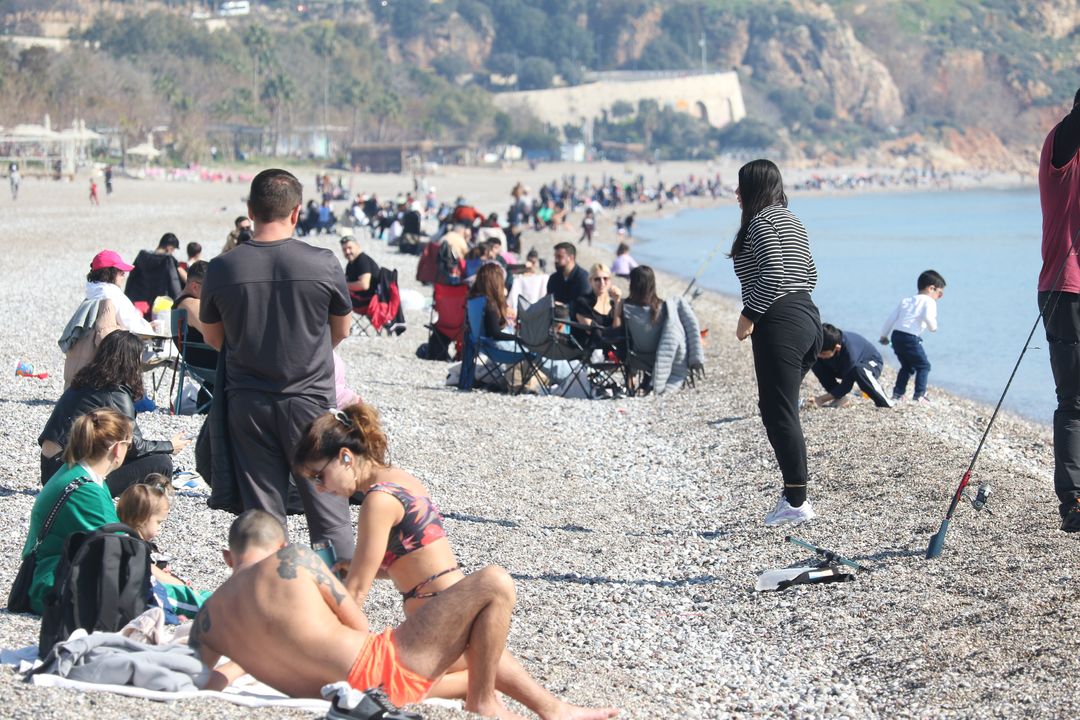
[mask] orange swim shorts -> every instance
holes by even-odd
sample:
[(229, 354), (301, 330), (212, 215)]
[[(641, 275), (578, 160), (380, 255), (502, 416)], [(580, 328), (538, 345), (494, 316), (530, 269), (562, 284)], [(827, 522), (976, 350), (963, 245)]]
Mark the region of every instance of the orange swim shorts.
[(348, 676), (348, 682), (354, 688), (361, 691), (380, 685), (392, 703), (399, 706), (418, 702), (424, 698), (436, 680), (425, 678), (401, 665), (397, 657), (397, 650), (393, 637), (393, 629), (389, 628), (378, 634), (370, 634), (357, 656)]

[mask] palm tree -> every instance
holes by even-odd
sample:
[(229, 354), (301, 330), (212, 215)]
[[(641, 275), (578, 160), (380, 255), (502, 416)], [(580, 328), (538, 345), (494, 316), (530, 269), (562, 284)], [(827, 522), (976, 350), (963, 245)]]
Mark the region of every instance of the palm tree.
[(260, 98), (274, 119), (274, 131), (272, 137), (273, 154), (277, 155), (281, 128), (281, 122), (282, 114), (295, 98), (297, 89), (291, 77), (285, 74), (279, 69), (266, 79), (263, 85)]
[(275, 63), (271, 36), (265, 27), (258, 23), (251, 23), (245, 30), (241, 40), (251, 55), (253, 64), (252, 71), (252, 96), (255, 97), (259, 95), (258, 89), (259, 85), (260, 69), (268, 68)]

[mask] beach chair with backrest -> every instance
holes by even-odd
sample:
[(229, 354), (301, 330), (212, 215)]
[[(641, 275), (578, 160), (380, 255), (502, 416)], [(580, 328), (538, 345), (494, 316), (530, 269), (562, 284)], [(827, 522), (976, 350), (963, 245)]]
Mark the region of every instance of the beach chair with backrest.
[(400, 293), (397, 270), (392, 270), (384, 267), (379, 269), (378, 275), (374, 280), (375, 291), (366, 306), (354, 308), (351, 334), (367, 336), (371, 334), (402, 334), (406, 328), (405, 320), (400, 301)]
[(571, 323), (564, 317), (557, 317), (555, 301), (553, 295), (546, 295), (534, 304), (523, 297), (518, 297), (518, 337), (523, 349), (534, 354), (542, 368), (545, 361), (569, 363), (569, 375), (555, 392), (564, 396), (574, 387), (580, 390), (582, 395), (589, 398), (593, 396), (592, 388), (589, 382), (585, 359), (585, 350), (569, 332)]
[(653, 322), (650, 308), (645, 306), (624, 304), (622, 310), (622, 322), (626, 335), (626, 391), (629, 395), (646, 394), (652, 390), (652, 379), (656, 358), (656, 353), (666, 314), (666, 308), (662, 308), (657, 321)]
[(427, 326), (429, 333), (427, 357), (434, 359), (450, 359), (449, 349), (452, 344), (455, 348), (455, 358), (462, 355), (465, 320), (465, 305), (468, 289), (467, 285), (452, 285), (435, 283), (433, 294), (433, 301), (430, 320)]
[[(171, 313), (171, 333), (179, 351), (172, 383), (170, 387), (170, 395), (173, 399), (173, 414), (181, 414), (185, 382), (196, 381), (206, 393), (207, 399), (196, 407), (193, 414), (201, 414), (208, 411), (213, 397), (213, 387), (216, 379), (217, 365), (207, 367), (192, 363), (191, 358), (193, 351), (218, 352), (209, 344), (193, 342), (189, 339), (187, 310), (174, 308)], [(171, 394), (174, 386), (177, 394)]]
[[(528, 384), (533, 377), (537, 377), (539, 370), (536, 358), (522, 348), (520, 341), (515, 339), (516, 350), (509, 350), (498, 347), (495, 340), (487, 336), (484, 330), (484, 311), (486, 307), (487, 297), (475, 297), (467, 300), (466, 315), (465, 347), (463, 355), (463, 364), (458, 387), (463, 390), (471, 390), (476, 383), (476, 368), (478, 364), (482, 370), (485, 383), (515, 394), (521, 392)], [(512, 382), (507, 373), (507, 368), (521, 363), (523, 368), (522, 378), (520, 382)]]

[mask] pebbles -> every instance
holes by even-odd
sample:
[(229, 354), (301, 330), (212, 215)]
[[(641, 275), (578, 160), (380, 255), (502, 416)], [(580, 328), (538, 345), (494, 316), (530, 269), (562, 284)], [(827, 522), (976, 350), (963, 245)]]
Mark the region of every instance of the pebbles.
[[(880, 410), (864, 399), (843, 410), (809, 410), (802, 415), (811, 467), (810, 496), (821, 519), (797, 530), (764, 528), (761, 521), (780, 489), (778, 473), (758, 416), (750, 347), (732, 339), (738, 308), (732, 301), (705, 294), (694, 305), (708, 329), (706, 382), (673, 395), (597, 402), (459, 391), (445, 387), (446, 365), (415, 359), (414, 350), (426, 337), (427, 312), (408, 313), (409, 331), (397, 338), (349, 338), (341, 347), (351, 385), (382, 412), (394, 461), (424, 480), (445, 512), (450, 539), (467, 569), (497, 562), (515, 575), (519, 599), (509, 646), (544, 684), (575, 702), (616, 704), (630, 717), (829, 716), (1071, 716), (1080, 708), (1080, 663), (1070, 631), (1080, 614), (1074, 589), (1076, 539), (1058, 532), (1050, 428), (1004, 414), (983, 450), (974, 478), (993, 481), (992, 516), (961, 505), (950, 531), (944, 557), (929, 563), (922, 556), (989, 417), (988, 408), (935, 391), (936, 404)], [(5, 211), (5, 241), (0, 247), (0, 315), (0, 369), (25, 357), (52, 374), (45, 382), (0, 373), (0, 588), (5, 593), (15, 572), (39, 475), (36, 439), (61, 388), (62, 359), (54, 341), (80, 298), (88, 259), (104, 246), (130, 257), (168, 230), (213, 250), (223, 241), (246, 188), (124, 181), (98, 211), (85, 208), (84, 186), (27, 180), (17, 207)], [(109, 695), (87, 695), (25, 687), (8, 669), (0, 673), (6, 715), (14, 717), (152, 716), (156, 717), (247, 716), (248, 712), (220, 703), (155, 704)], [(179, 496), (160, 540), (181, 571), (201, 587), (214, 587), (228, 576), (219, 554), (232, 516), (207, 509), (201, 496)], [(874, 568), (853, 583), (760, 594), (751, 591), (757, 573), (809, 559), (803, 551), (782, 541), (786, 532), (835, 550)], [(471, 203), (499, 209), (514, 177), (464, 171), (436, 183), (454, 196), (459, 182)], [(385, 583), (376, 583), (366, 609), (375, 627), (400, 622), (400, 600)], [(36, 641), (36, 619), (0, 613), (0, 646), (22, 646)], [(146, 437), (167, 437), (178, 429), (197, 430), (200, 419), (152, 414), (139, 418)], [(416, 259), (364, 242), (376, 261), (398, 268), (403, 287), (412, 287)], [(550, 258), (550, 244), (577, 235), (527, 233), (523, 244)], [(364, 179), (384, 197), (408, 185), (399, 178)], [(582, 250), (581, 263), (612, 259), (607, 248)], [(291, 537), (306, 541), (303, 519), (291, 520)], [(435, 719), (464, 716), (442, 708), (424, 712)], [(294, 711), (264, 710), (260, 717), (298, 717)], [(666, 278), (664, 293), (681, 292), (684, 283)], [(321, 236), (313, 242), (337, 251), (336, 237)], [(610, 238), (609, 217), (597, 234)], [(194, 465), (190, 448), (178, 462)], [(818, 392), (810, 378), (803, 395)]]

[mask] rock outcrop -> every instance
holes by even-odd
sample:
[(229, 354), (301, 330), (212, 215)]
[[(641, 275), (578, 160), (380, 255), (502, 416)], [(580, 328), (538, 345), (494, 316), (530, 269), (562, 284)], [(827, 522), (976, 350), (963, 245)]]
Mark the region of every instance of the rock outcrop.
[(837, 19), (827, 7), (815, 16), (813, 24), (777, 25), (772, 33), (761, 32), (767, 28), (753, 27), (742, 64), (751, 67), (755, 79), (769, 85), (800, 89), (812, 104), (824, 103), (830, 106), (837, 117), (867, 124), (882, 129), (900, 122), (904, 115), (904, 108), (898, 86), (883, 63), (857, 39), (850, 25)]

